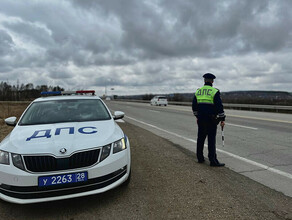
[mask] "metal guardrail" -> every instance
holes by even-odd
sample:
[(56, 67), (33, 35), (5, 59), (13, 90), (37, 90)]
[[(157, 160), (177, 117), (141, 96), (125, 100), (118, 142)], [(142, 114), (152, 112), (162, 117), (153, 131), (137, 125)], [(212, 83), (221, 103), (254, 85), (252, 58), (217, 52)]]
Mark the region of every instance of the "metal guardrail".
[[(227, 103), (223, 103), (225, 109), (232, 109), (251, 110), (266, 111), (279, 112), (292, 113), (292, 106), (271, 105), (267, 105), (249, 104), (239, 104)], [(169, 101), (168, 103), (172, 105), (177, 105), (190, 106), (193, 104), (190, 102), (181, 102)], [(121, 101), (134, 102), (146, 103), (150, 103), (150, 101), (144, 100), (128, 100), (130, 99), (124, 100), (121, 99), (117, 101)]]
[(257, 109), (261, 109), (278, 110), (283, 110), (292, 111), (292, 106), (288, 106), (272, 105), (265, 105), (249, 104), (236, 104), (226, 103), (223, 105), (230, 108), (234, 107), (235, 108), (244, 108)]

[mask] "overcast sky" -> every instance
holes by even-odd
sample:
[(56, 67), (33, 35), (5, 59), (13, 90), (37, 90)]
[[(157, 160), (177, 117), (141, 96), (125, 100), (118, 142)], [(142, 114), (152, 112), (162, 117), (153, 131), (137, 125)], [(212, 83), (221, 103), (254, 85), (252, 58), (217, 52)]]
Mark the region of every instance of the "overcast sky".
[(0, 0), (0, 81), (7, 81), (11, 84), (21, 83), (39, 85), (58, 85), (67, 89), (95, 89), (99, 95), (104, 94), (106, 86), (109, 94), (117, 94), (174, 93), (193, 92), (203, 84), (202, 74), (210, 72), (216, 75), (214, 86), (222, 91), (247, 90), (276, 90), (292, 92), (292, 1), (288, 0), (224, 0), (220, 1), (206, 0), (80, 0), (42, 0), (36, 1)]

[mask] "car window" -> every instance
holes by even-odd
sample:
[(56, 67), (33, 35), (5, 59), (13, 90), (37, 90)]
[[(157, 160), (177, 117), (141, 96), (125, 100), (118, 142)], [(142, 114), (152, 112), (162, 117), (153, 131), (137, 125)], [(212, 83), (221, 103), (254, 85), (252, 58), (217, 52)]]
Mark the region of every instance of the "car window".
[(49, 124), (50, 123), (75, 122), (92, 121), (103, 120), (107, 120), (111, 119), (110, 115), (104, 105), (100, 100), (90, 99), (76, 99), (72, 100), (60, 100), (37, 102), (33, 103), (26, 112), (19, 123), (19, 125)]

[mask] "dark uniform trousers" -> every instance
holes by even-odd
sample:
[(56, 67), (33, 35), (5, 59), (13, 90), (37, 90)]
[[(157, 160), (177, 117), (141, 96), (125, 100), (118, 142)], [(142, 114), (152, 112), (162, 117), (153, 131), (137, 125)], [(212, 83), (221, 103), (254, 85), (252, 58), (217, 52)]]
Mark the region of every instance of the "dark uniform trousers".
[(197, 157), (199, 161), (204, 161), (203, 150), (206, 137), (208, 136), (208, 157), (210, 162), (212, 163), (216, 163), (218, 162), (216, 154), (216, 137), (217, 127), (217, 123), (214, 117), (208, 116), (210, 117), (198, 118), (198, 128), (197, 147)]

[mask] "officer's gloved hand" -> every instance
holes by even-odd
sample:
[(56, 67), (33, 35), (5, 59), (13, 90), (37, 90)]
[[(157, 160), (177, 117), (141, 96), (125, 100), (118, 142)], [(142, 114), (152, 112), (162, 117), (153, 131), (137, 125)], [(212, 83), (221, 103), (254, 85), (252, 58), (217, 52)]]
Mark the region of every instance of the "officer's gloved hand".
[(222, 127), (222, 131), (225, 125), (225, 121), (221, 121), (220, 126)]

